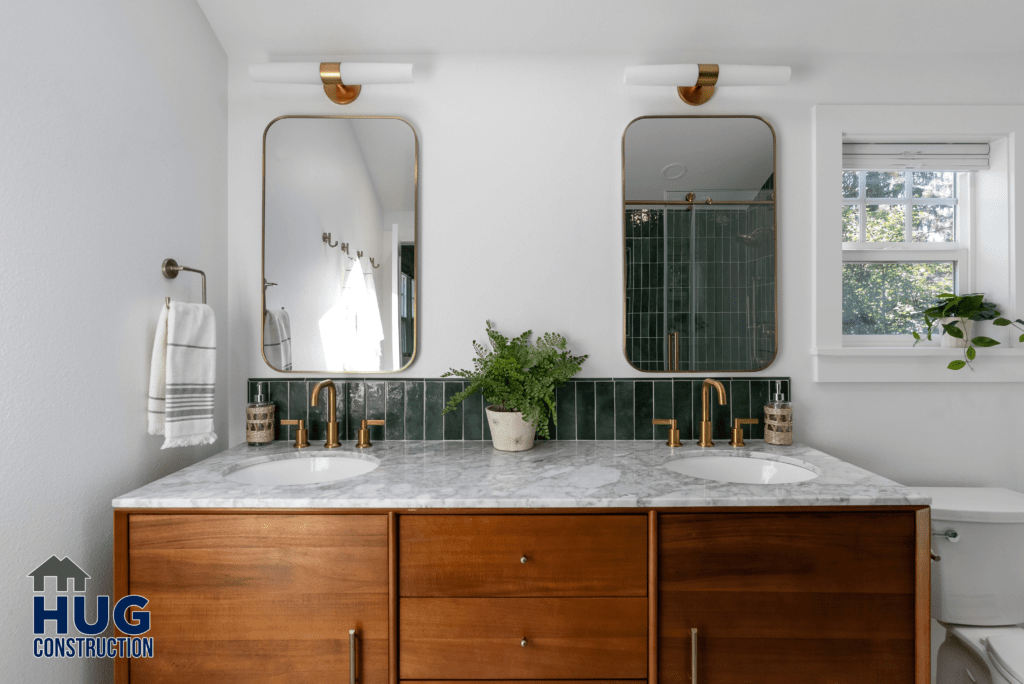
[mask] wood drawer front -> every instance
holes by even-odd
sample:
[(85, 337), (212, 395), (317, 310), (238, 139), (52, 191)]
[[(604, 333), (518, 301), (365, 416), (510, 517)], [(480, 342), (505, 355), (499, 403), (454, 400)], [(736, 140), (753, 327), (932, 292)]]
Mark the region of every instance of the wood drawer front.
[(400, 595), (404, 597), (596, 597), (647, 596), (647, 518), (641, 515), (423, 515), (401, 517), (399, 524)]
[[(399, 648), (400, 678), (413, 680), (578, 679), (641, 679), (647, 676), (647, 602), (645, 598), (565, 598), (435, 599), (413, 598), (401, 600), (399, 608), (400, 635)], [(524, 636), (528, 642), (526, 648), (520, 645)]]
[(210, 683), (277, 682), (290, 684), (348, 680), (349, 667), (348, 629), (357, 629), (357, 664), (363, 684), (385, 684), (388, 680), (388, 559), (386, 515), (152, 515), (131, 515), (129, 522), (129, 591), (148, 597), (156, 657), (129, 661), (131, 683), (169, 682)]
[(698, 668), (701, 682), (756, 682), (760, 684), (861, 684), (865, 682), (910, 683), (914, 682), (915, 636), (915, 513), (911, 512), (665, 514), (659, 517), (659, 681), (663, 684), (690, 684), (691, 628), (698, 628)]

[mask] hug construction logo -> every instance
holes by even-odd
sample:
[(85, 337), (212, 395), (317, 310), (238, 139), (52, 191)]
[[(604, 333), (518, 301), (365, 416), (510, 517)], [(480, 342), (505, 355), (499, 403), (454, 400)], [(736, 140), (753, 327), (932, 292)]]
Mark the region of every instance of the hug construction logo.
[[(120, 598), (111, 612), (109, 595), (97, 596), (96, 619), (91, 625), (87, 620), (85, 595), (86, 583), (91, 577), (68, 557), (62, 559), (52, 556), (28, 575), (33, 581), (33, 632), (36, 636), (33, 640), (33, 655), (38, 658), (153, 658), (153, 637), (141, 637), (150, 630), (150, 615), (148, 611), (134, 610), (144, 608), (148, 603), (146, 597), (131, 595)], [(47, 608), (44, 593), (48, 577), (55, 577), (57, 594), (55, 607)], [(99, 636), (108, 629), (111, 618), (118, 632), (128, 636), (107, 637)], [(44, 636), (48, 622), (55, 623), (57, 636)], [(79, 636), (69, 636), (69, 623), (73, 625)]]

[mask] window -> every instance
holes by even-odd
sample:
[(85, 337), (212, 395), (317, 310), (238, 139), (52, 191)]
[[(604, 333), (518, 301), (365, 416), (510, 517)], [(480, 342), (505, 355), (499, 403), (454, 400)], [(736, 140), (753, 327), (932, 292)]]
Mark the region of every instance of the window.
[(919, 314), (943, 292), (958, 292), (969, 283), (969, 195), (972, 173), (947, 170), (874, 170), (846, 169), (842, 172), (842, 330), (844, 345), (892, 346), (913, 343), (912, 332), (924, 330)]

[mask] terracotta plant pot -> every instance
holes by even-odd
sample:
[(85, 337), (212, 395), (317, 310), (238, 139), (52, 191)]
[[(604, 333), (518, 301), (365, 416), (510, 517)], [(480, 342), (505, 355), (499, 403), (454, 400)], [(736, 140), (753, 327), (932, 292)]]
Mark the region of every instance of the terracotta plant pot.
[(941, 347), (954, 348), (963, 348), (967, 346), (969, 341), (974, 335), (974, 327), (975, 321), (971, 320), (962, 321), (956, 317), (939, 318), (939, 324), (949, 324), (955, 322), (964, 334), (964, 338), (960, 339), (950, 336), (941, 327), (940, 344)]
[(534, 444), (535, 429), (533, 425), (523, 419), (521, 412), (501, 411), (494, 406), (487, 406), (486, 413), (494, 448), (504, 451), (525, 451), (533, 448)]

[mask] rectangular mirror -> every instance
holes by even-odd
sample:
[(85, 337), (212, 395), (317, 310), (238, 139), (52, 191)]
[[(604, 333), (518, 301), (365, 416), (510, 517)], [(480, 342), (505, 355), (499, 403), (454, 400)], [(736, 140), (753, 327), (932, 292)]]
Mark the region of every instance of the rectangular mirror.
[(776, 219), (775, 133), (763, 118), (752, 116), (648, 116), (631, 121), (623, 136), (624, 255), (624, 355), (635, 369), (650, 372), (736, 372), (761, 370), (772, 363), (777, 353)]
[(270, 122), (264, 135), (262, 346), (265, 361), (275, 370), (298, 373), (363, 373), (394, 372), (408, 367), (416, 353), (418, 181), (418, 139), (410, 123), (395, 117), (285, 116)]

